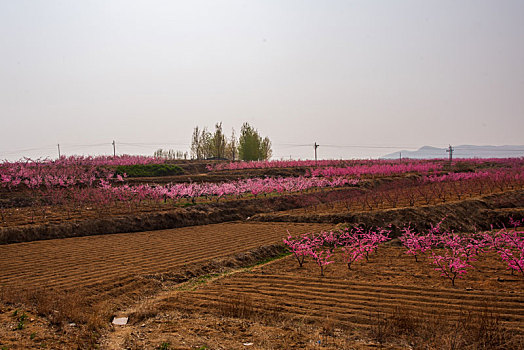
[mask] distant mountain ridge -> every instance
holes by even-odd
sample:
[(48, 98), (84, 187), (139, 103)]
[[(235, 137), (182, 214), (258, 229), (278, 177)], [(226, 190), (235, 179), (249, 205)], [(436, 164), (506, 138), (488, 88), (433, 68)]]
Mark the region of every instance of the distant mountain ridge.
[[(524, 157), (524, 145), (512, 145), (496, 146), (486, 145), (482, 146), (472, 145), (461, 145), (459, 146), (453, 146), (453, 158), (503, 158)], [(449, 153), (445, 151), (449, 148), (440, 148), (429, 146), (424, 146), (415, 151), (404, 150), (391, 153), (380, 157), (382, 159), (398, 159), (402, 154), (402, 158), (426, 159), (443, 158), (449, 158)]]

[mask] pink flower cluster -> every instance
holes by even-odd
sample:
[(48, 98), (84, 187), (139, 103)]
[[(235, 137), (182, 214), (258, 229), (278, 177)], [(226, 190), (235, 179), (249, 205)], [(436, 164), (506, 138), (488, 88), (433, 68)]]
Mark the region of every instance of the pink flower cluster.
[(459, 234), (452, 232), (440, 232), (439, 224), (426, 234), (416, 234), (409, 227), (403, 229), (404, 233), (399, 239), (407, 249), (406, 253), (414, 256), (417, 261), (417, 255), (421, 255), (429, 251), (429, 259), (441, 276), (448, 278), (454, 286), (456, 278), (461, 278), (467, 273), (468, 269), (473, 268), (472, 263), (476, 261), (478, 256), (482, 253), (490, 250), (498, 253), (502, 259), (512, 271), (520, 271), (524, 276), (524, 231), (517, 231), (516, 227), (522, 223), (516, 220), (511, 220), (515, 227), (513, 230), (502, 229), (495, 233), (489, 232), (481, 233)]
[(96, 184), (99, 179), (108, 179), (106, 180), (118, 179), (113, 171), (107, 168), (90, 165), (86, 165), (82, 163), (66, 162), (66, 164), (60, 162), (55, 164), (51, 163), (29, 162), (25, 163), (19, 162), (14, 163), (3, 163), (0, 167), (0, 182), (1, 186), (9, 188), (15, 188), (22, 185), (28, 188), (35, 189), (43, 186), (47, 188), (55, 187), (62, 188), (79, 185), (88, 186), (92, 186)]
[[(442, 276), (450, 280), (454, 287), (457, 278), (463, 278), (473, 266), (479, 255), (488, 251), (497, 252), (511, 271), (520, 271), (524, 277), (524, 231), (517, 230), (524, 222), (517, 220), (510, 220), (514, 228), (509, 230), (505, 228), (496, 232), (460, 234), (452, 232), (442, 232), (441, 227), (442, 221), (423, 234), (417, 234), (409, 226), (403, 229), (403, 234), (398, 238), (407, 249), (406, 253), (415, 256), (427, 255), (429, 261)], [(380, 244), (389, 240), (390, 230), (386, 229), (366, 230), (358, 228), (356, 229), (343, 229), (336, 231), (323, 231), (317, 234), (306, 234), (295, 237), (289, 235), (283, 242), (292, 253), (301, 267), (307, 257), (311, 257), (320, 268), (320, 272), (323, 277), (325, 266), (333, 263), (335, 250), (339, 247), (341, 251), (343, 260), (350, 270), (355, 262), (364, 259), (368, 260), (369, 255), (377, 250)]]
[(164, 159), (152, 157), (140, 156), (122, 155), (117, 157), (103, 156), (73, 156), (67, 157), (63, 156), (57, 160), (45, 159), (41, 159), (33, 160), (28, 158), (15, 162), (9, 162), (7, 161), (0, 163), (0, 185), (9, 188), (14, 188), (20, 185), (24, 185), (30, 188), (37, 188), (41, 186), (50, 187), (66, 187), (80, 185), (92, 186), (99, 179), (106, 179), (110, 180), (117, 177), (113, 171), (106, 166), (111, 166), (145, 164), (156, 164), (165, 163)]
[(350, 162), (346, 160), (317, 160), (319, 161), (309, 160), (274, 160), (270, 161), (244, 161), (225, 163), (221, 163), (214, 165), (208, 165), (208, 170), (212, 171), (229, 170), (256, 169), (279, 168), (287, 168), (325, 166), (337, 166), (344, 165)]
[(149, 199), (154, 200), (169, 199), (178, 200), (182, 198), (215, 197), (218, 199), (227, 196), (240, 196), (244, 194), (251, 194), (255, 196), (261, 194), (280, 193), (278, 194), (304, 191), (312, 188), (339, 187), (352, 184), (357, 184), (356, 180), (352, 180), (340, 177), (331, 179), (319, 178), (293, 177), (277, 178), (253, 178), (221, 183), (185, 183), (169, 184), (164, 186), (152, 185), (141, 185), (131, 186), (127, 185), (119, 186), (113, 186), (107, 181), (101, 181), (101, 188), (119, 198), (137, 197), (141, 199)]
[(485, 233), (483, 237), (486, 247), (498, 253), (502, 260), (507, 264), (507, 268), (512, 271), (519, 271), (524, 277), (524, 231), (520, 231), (516, 229), (524, 224), (523, 220), (516, 220), (510, 219), (510, 223), (515, 227), (511, 230), (505, 229), (500, 230), (494, 234)]
[(414, 232), (409, 226), (402, 229), (403, 233), (399, 238), (402, 243), (407, 249), (406, 254), (414, 255), (415, 261), (419, 262), (417, 256), (423, 254), (432, 248), (436, 240), (436, 238), (432, 231), (427, 234), (418, 234)]
[(512, 181), (524, 181), (524, 167), (520, 167), (518, 168), (504, 169), (500, 169), (488, 171), (467, 172), (459, 173), (452, 172), (447, 174), (439, 175), (432, 175), (423, 177), (422, 180), (423, 183), (449, 182), (466, 181), (470, 180), (487, 179), (491, 180), (495, 182)]
[(352, 263), (365, 257), (367, 260), (369, 255), (376, 250), (379, 244), (388, 240), (390, 231), (385, 229), (369, 230), (366, 231), (360, 228), (351, 230), (349, 229), (343, 229), (336, 231), (323, 231), (317, 234), (306, 234), (293, 238), (290, 234), (284, 241), (284, 243), (292, 253), (297, 260), (300, 267), (302, 267), (305, 257), (310, 256), (317, 264), (321, 270), (321, 276), (324, 276), (324, 266), (331, 264), (334, 252), (337, 247), (341, 247), (343, 253), (344, 261), (350, 270)]

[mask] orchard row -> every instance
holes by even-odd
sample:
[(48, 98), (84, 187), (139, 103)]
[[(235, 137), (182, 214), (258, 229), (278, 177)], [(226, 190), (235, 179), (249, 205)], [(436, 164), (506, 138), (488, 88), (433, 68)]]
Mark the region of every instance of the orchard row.
[[(407, 164), (430, 169), (432, 168), (436, 170), (441, 169), (443, 164), (447, 163), (446, 159), (427, 160), (405, 159), (400, 162), (397, 160), (360, 160), (357, 159), (353, 160), (283, 160), (239, 162), (221, 163), (208, 166), (208, 170), (213, 171), (227, 170), (258, 169), (279, 168), (289, 168), (304, 167), (308, 168), (319, 167), (331, 167), (331, 170), (326, 170), (326, 174), (333, 173), (332, 175), (344, 175), (335, 173), (340, 172), (342, 173), (346, 171), (352, 172), (351, 168), (357, 168), (360, 166), (372, 167), (376, 166), (377, 168), (399, 165), (401, 169)], [(491, 166), (500, 166), (507, 167), (522, 166), (524, 162), (524, 158), (503, 158), (481, 159), (458, 159), (454, 160), (455, 164), (460, 164), (477, 166), (484, 164), (488, 164)]]
[[(402, 228), (403, 233), (399, 238), (406, 249), (406, 253), (414, 257), (415, 262), (419, 262), (419, 257), (425, 257), (441, 276), (448, 279), (454, 286), (456, 278), (462, 278), (473, 268), (473, 264), (481, 254), (488, 252), (496, 252), (509, 270), (517, 272), (524, 277), (524, 231), (516, 230), (523, 222), (511, 219), (514, 229), (502, 229), (496, 232), (485, 232), (462, 234), (451, 232), (442, 232), (439, 224), (427, 232), (418, 234), (409, 227)], [(366, 230), (358, 229), (343, 229), (336, 231), (324, 231), (317, 234), (307, 234), (297, 237), (288, 236), (284, 243), (292, 253), (301, 267), (306, 257), (311, 258), (319, 266), (321, 276), (323, 276), (325, 267), (330, 264), (334, 263), (334, 253), (339, 247), (345, 263), (350, 270), (355, 262), (363, 259), (368, 260), (370, 255), (376, 251), (379, 245), (389, 240), (390, 231), (386, 229), (374, 229)]]

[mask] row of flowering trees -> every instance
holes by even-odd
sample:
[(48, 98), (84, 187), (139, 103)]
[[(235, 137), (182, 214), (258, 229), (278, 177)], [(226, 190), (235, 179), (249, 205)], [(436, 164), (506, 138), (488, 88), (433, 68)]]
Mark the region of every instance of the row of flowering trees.
[(211, 197), (218, 200), (228, 196), (232, 196), (241, 197), (242, 195), (249, 194), (255, 196), (262, 194), (266, 195), (273, 193), (279, 194), (305, 191), (314, 188), (339, 187), (358, 184), (358, 180), (341, 177), (337, 177), (329, 179), (325, 178), (287, 177), (272, 178), (268, 177), (266, 178), (252, 178), (220, 183), (186, 183), (168, 184), (163, 186), (146, 184), (133, 186), (126, 185), (120, 186), (112, 186), (110, 182), (106, 181), (101, 181), (101, 189), (105, 190), (118, 198), (124, 197), (128, 200), (135, 196), (141, 199), (162, 200), (170, 199), (173, 200), (179, 200), (185, 198), (193, 200), (200, 197)]
[(355, 159), (353, 160), (283, 160), (259, 161), (220, 163), (212, 165), (208, 165), (208, 170), (212, 171), (231, 170), (254, 169), (285, 168), (318, 168), (309, 175), (314, 176), (332, 176), (347, 175), (353, 172), (347, 168), (355, 168), (357, 173), (361, 173), (372, 174), (376, 171), (389, 171), (388, 166), (398, 170), (393, 173), (403, 172), (403, 169), (420, 166), (420, 169), (429, 169), (440, 170), (442, 167), (442, 160), (435, 161), (421, 160), (407, 160), (400, 164), (397, 160), (361, 160)]
[(342, 252), (344, 261), (350, 270), (352, 264), (357, 261), (364, 258), (369, 260), (369, 255), (377, 249), (379, 244), (389, 240), (390, 230), (385, 229), (365, 230), (360, 228), (352, 230), (348, 229), (343, 229), (336, 231), (323, 231), (317, 234), (305, 234), (295, 238), (288, 234), (287, 238), (283, 240), (298, 262), (301, 268), (305, 258), (310, 256), (320, 268), (321, 277), (324, 275), (324, 267), (334, 262), (334, 253), (337, 247), (340, 247)]
[(285, 168), (308, 167), (322, 166), (320, 167), (331, 166), (345, 166), (352, 162), (351, 161), (345, 160), (320, 160), (316, 161), (312, 160), (265, 160), (261, 161), (245, 161), (222, 163), (207, 166), (208, 171), (234, 170), (253, 169)]
[(40, 160), (33, 160), (26, 158), (20, 161), (14, 162), (4, 162), (0, 163), (0, 186), (11, 189), (23, 185), (29, 188), (37, 188), (42, 186), (49, 187), (92, 186), (100, 179), (110, 180), (117, 177), (115, 173), (110, 167), (125, 165), (152, 164), (156, 164), (165, 163), (164, 159), (152, 157), (123, 155), (114, 157), (104, 156), (89, 157), (79, 156), (61, 157), (55, 160), (46, 159)]
[(504, 228), (494, 232), (483, 232), (464, 234), (460, 234), (452, 232), (441, 232), (439, 225), (433, 228), (426, 233), (418, 234), (408, 227), (403, 229), (403, 234), (399, 238), (407, 250), (406, 253), (414, 256), (416, 262), (420, 256), (426, 256), (440, 274), (451, 281), (454, 286), (456, 278), (462, 278), (469, 270), (475, 267), (471, 264), (476, 261), (481, 253), (496, 252), (506, 264), (509, 270), (520, 273), (524, 278), (524, 231), (517, 230), (518, 226), (523, 225), (522, 221), (516, 220), (510, 220), (515, 228), (511, 229)]
[(456, 200), (498, 192), (520, 189), (524, 187), (524, 168), (516, 168), (514, 169), (503, 169), (466, 173), (450, 173), (445, 175), (402, 178), (380, 184), (365, 191), (356, 192), (339, 202), (349, 210), (374, 210), (382, 208), (393, 208), (403, 206), (428, 205)]
[[(403, 229), (403, 233), (399, 238), (406, 249), (406, 254), (412, 255), (417, 263), (422, 255), (428, 260), (441, 275), (450, 280), (453, 286), (457, 278), (461, 278), (470, 270), (480, 254), (488, 252), (496, 252), (512, 272), (516, 271), (524, 277), (524, 232), (516, 229), (524, 223), (512, 219), (513, 229), (502, 229), (496, 232), (489, 232), (462, 234), (441, 231), (440, 223), (425, 233), (418, 234), (408, 226)], [(296, 237), (289, 235), (283, 241), (295, 258), (301, 268), (306, 257), (310, 257), (319, 267), (323, 277), (325, 266), (334, 263), (335, 248), (339, 247), (344, 261), (350, 270), (353, 263), (363, 259), (367, 260), (370, 254), (376, 251), (380, 244), (389, 240), (390, 231), (386, 229), (374, 229), (366, 230), (359, 228), (355, 229), (343, 229), (336, 231), (324, 231), (317, 234), (306, 234)]]
[[(407, 165), (410, 166), (424, 165), (423, 168), (426, 167), (437, 170), (441, 169), (443, 164), (447, 164), (447, 160), (443, 159), (428, 160), (412, 159), (406, 159), (401, 162), (397, 160), (384, 160), (380, 159), (372, 160), (362, 160), (355, 159), (351, 160), (288, 160), (254, 161), (245, 161), (224, 163), (220, 163), (213, 165), (208, 165), (208, 170), (212, 171), (229, 170), (254, 169), (279, 168), (312, 167), (340, 167), (340, 170), (332, 169), (325, 172), (332, 173), (348, 171), (352, 170), (343, 170), (347, 167), (364, 166), (368, 167), (373, 166), (392, 166), (399, 165), (401, 168)], [(453, 163), (460, 167), (462, 164), (466, 166), (470, 165), (475, 166), (483, 164), (488, 164), (494, 166), (512, 167), (517, 166), (522, 166), (524, 162), (524, 158), (503, 158), (479, 159), (455, 159)], [(318, 174), (312, 174), (317, 176), (322, 174), (320, 169)], [(343, 174), (333, 174), (337, 176)]]
[(358, 180), (340, 177), (331, 179), (323, 178), (290, 177), (268, 178), (252, 178), (220, 183), (180, 183), (161, 185), (151, 185), (147, 184), (133, 185), (115, 183), (114, 178), (109, 177), (105, 179), (99, 179), (97, 185), (91, 186), (49, 187), (39, 187), (32, 191), (34, 200), (40, 199), (40, 203), (33, 204), (68, 205), (75, 208), (84, 206), (105, 207), (112, 204), (125, 203), (129, 206), (145, 201), (156, 202), (165, 202), (169, 200), (175, 202), (185, 199), (190, 200), (194, 203), (197, 199), (202, 197), (219, 200), (222, 198), (233, 197), (239, 198), (245, 195), (259, 196), (257, 195), (280, 194), (306, 191), (314, 188), (339, 187), (356, 184)]

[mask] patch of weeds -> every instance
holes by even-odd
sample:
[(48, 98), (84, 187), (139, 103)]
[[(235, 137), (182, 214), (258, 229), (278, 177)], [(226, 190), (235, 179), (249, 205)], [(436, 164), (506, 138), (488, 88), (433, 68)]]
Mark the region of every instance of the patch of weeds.
[(161, 350), (169, 350), (170, 348), (170, 343), (168, 342), (164, 342), (156, 349)]
[(22, 315), (17, 318), (18, 322), (18, 324), (16, 328), (17, 330), (21, 330), (23, 329), (25, 325), (25, 321), (28, 317), (24, 312)]
[(253, 264), (246, 267), (246, 269), (251, 269), (255, 267), (269, 263), (269, 262), (284, 258), (292, 254), (291, 252), (285, 251), (280, 253), (275, 256), (266, 258), (266, 259), (259, 261)]
[(14, 311), (12, 316), (15, 317), (18, 315), (18, 310), (16, 310)]
[(213, 274), (208, 274), (201, 276), (196, 279), (195, 283), (198, 284), (204, 283), (212, 279), (213, 278), (220, 276), (220, 274), (218, 273), (211, 273)]
[(193, 278), (185, 283), (180, 284), (179, 286), (174, 289), (184, 291), (189, 291), (193, 290), (197, 288), (201, 285), (206, 283), (212, 280), (230, 275), (239, 272), (249, 270), (253, 268), (285, 257), (291, 255), (291, 252), (286, 251), (282, 251), (276, 255), (262, 260), (257, 261), (256, 263), (240, 268), (233, 270), (229, 270), (225, 272), (217, 273), (213, 273), (207, 274)]
[(194, 278), (178, 287), (177, 290), (186, 291), (190, 291), (195, 289), (199, 286), (206, 283), (215, 278), (225, 275), (225, 273), (221, 274), (219, 273), (211, 273)]
[(31, 332), (30, 339), (33, 340), (34, 340), (36, 336), (36, 334), (34, 331), (32, 334)]
[(204, 350), (208, 349), (208, 347), (204, 345), (204, 346), (199, 347), (197, 350)]

